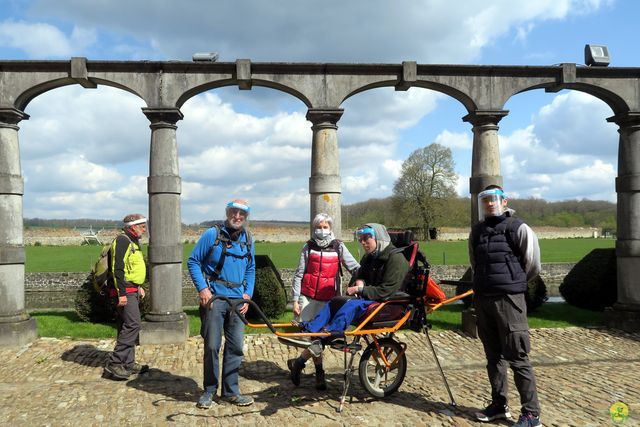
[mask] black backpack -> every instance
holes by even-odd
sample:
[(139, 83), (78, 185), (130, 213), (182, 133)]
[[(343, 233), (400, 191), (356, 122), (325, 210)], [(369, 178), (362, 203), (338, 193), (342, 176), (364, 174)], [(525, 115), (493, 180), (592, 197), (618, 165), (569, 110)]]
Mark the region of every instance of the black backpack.
[[(225, 259), (227, 255), (240, 259), (245, 258), (250, 258), (251, 256), (252, 236), (249, 230), (245, 229), (246, 237), (246, 242), (237, 241), (233, 241), (223, 234), (221, 231), (223, 224), (216, 224), (212, 227), (216, 229), (216, 238), (207, 255), (206, 259), (210, 260), (213, 254), (215, 247), (221, 244), (222, 246), (222, 253), (214, 269), (213, 274), (207, 279), (211, 282), (218, 280), (224, 266)], [(246, 253), (241, 256), (229, 253), (227, 253), (227, 250), (234, 242), (238, 244), (242, 247), (246, 247)]]

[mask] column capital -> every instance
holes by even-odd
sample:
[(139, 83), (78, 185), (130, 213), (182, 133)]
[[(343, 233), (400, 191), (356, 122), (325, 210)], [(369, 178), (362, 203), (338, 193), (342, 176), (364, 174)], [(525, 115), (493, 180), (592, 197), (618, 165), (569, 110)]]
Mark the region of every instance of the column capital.
[(634, 112), (630, 111), (630, 112), (619, 113), (606, 119), (608, 122), (615, 123), (621, 128), (626, 128), (631, 127), (640, 126), (640, 112)]
[(306, 119), (312, 122), (314, 126), (318, 126), (329, 127), (337, 128), (337, 123), (340, 119), (345, 109), (313, 108), (308, 110), (306, 115)]
[(484, 190), (487, 186), (494, 185), (503, 186), (503, 177), (499, 175), (486, 176), (473, 176), (469, 178), (470, 188), (470, 194), (478, 194)]
[(507, 110), (476, 110), (466, 115), (462, 118), (463, 121), (471, 123), (474, 127), (477, 126), (481, 126), (492, 125), (496, 126), (501, 119), (506, 116), (510, 112)]
[(145, 115), (151, 123), (152, 126), (171, 127), (175, 127), (176, 123), (184, 117), (182, 113), (179, 108), (161, 107), (158, 108), (154, 107), (143, 107), (142, 110)]
[(0, 127), (6, 127), (17, 128), (17, 124), (22, 120), (27, 120), (29, 117), (29, 115), (18, 109), (13, 107), (0, 107)]

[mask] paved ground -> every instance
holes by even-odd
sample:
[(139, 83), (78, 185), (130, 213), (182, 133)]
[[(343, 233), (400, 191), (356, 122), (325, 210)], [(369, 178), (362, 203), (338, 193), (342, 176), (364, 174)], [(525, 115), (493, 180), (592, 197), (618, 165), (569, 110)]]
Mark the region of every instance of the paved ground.
[[(411, 333), (400, 335), (407, 344), (408, 372), (405, 381), (396, 393), (382, 400), (370, 398), (354, 376), (353, 398), (342, 414), (336, 413), (342, 378), (342, 353), (327, 350), (328, 392), (317, 392), (313, 387), (312, 369), (308, 368), (302, 385), (296, 388), (289, 382), (286, 360), (296, 354), (296, 350), (278, 343), (271, 334), (246, 337), (245, 360), (241, 369), (241, 389), (255, 398), (255, 405), (242, 408), (220, 403), (207, 410), (196, 409), (195, 404), (201, 390), (202, 339), (193, 337), (185, 345), (163, 346), (142, 346), (138, 352), (138, 361), (152, 365), (152, 371), (126, 382), (117, 382), (101, 378), (102, 366), (113, 345), (113, 340), (83, 341), (41, 339), (21, 349), (0, 349), (0, 426), (79, 425), (280, 425), (381, 425), (474, 426), (483, 424), (472, 421), (472, 413), (485, 404), (489, 392), (480, 342), (454, 332), (440, 332), (431, 334), (458, 405), (455, 409), (448, 405), (449, 399), (424, 337)], [(533, 359), (543, 411), (542, 420), (545, 426), (614, 426), (609, 416), (609, 407), (619, 400), (629, 405), (630, 416), (624, 425), (640, 425), (640, 335), (596, 329), (538, 329), (532, 332)], [(515, 416), (519, 414), (518, 397), (512, 389), (511, 406)]]

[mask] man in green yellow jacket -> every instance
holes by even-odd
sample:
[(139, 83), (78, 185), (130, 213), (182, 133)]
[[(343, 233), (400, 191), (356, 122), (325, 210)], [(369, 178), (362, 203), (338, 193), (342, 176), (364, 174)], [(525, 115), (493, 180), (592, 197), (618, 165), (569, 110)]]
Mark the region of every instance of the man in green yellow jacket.
[(145, 294), (142, 284), (146, 281), (147, 269), (139, 241), (141, 236), (146, 232), (147, 219), (141, 214), (129, 214), (124, 219), (123, 233), (118, 236), (112, 243), (110, 254), (111, 258), (110, 262), (111, 278), (113, 282), (112, 295), (117, 298), (118, 325), (118, 334), (115, 347), (108, 359), (104, 369), (113, 379), (126, 380), (133, 374), (137, 374), (147, 371), (149, 367), (135, 362), (135, 347), (138, 342), (141, 320), (139, 305), (139, 299), (144, 298)]

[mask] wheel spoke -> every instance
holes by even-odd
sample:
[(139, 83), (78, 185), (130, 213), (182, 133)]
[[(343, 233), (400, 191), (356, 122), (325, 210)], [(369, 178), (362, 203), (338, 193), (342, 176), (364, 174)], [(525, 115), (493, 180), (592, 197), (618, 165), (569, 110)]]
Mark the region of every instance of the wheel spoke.
[(379, 374), (375, 376), (375, 380), (373, 384), (373, 387), (377, 389), (380, 389), (380, 382), (382, 378)]
[(365, 358), (361, 360), (360, 369), (360, 378), (363, 385), (368, 392), (374, 396), (379, 397), (383, 397), (396, 391), (403, 381), (406, 373), (406, 366), (405, 357), (402, 353), (402, 348), (395, 342), (381, 342), (379, 346), (365, 353)]

